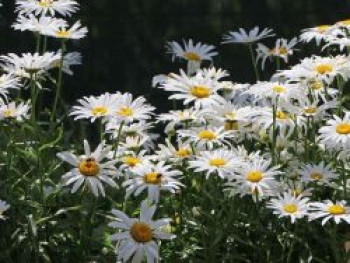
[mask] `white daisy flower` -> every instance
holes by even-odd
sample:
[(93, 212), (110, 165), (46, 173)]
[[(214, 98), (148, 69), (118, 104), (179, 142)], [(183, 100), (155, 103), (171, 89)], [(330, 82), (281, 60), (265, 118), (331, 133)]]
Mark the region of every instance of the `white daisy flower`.
[(232, 31), (228, 32), (228, 34), (223, 36), (223, 44), (230, 43), (242, 43), (244, 44), (256, 42), (266, 38), (269, 38), (275, 36), (272, 29), (266, 28), (259, 32), (259, 27), (254, 27), (253, 29), (249, 30), (249, 32), (246, 31), (242, 28), (239, 29), (239, 31)]
[(69, 115), (74, 116), (74, 120), (89, 119), (93, 122), (99, 118), (105, 118), (113, 114), (115, 110), (115, 98), (110, 94), (106, 93), (97, 97), (93, 96), (88, 97), (84, 97), (78, 100), (79, 105), (74, 107)]
[(133, 95), (129, 93), (124, 93), (117, 97), (114, 102), (115, 108), (114, 112), (110, 114), (110, 117), (116, 118), (117, 122), (121, 122), (130, 123), (136, 120), (139, 121), (144, 121), (150, 119), (153, 114), (155, 108), (147, 104), (145, 98), (141, 96), (133, 100)]
[(125, 173), (128, 177), (131, 173), (134, 173), (134, 169), (139, 166), (141, 165), (148, 160), (149, 160), (149, 156), (146, 155), (147, 151), (146, 150), (142, 150), (138, 152), (128, 151), (130, 152), (124, 152), (120, 155), (117, 156), (118, 161), (122, 164), (118, 168), (121, 173)]
[(319, 137), (322, 143), (326, 145), (331, 148), (341, 148), (344, 146), (342, 145), (350, 144), (350, 112), (348, 111), (347, 111), (342, 119), (335, 115), (333, 115), (333, 119), (331, 119), (326, 122), (326, 126), (321, 127), (319, 130), (320, 135)]
[(213, 150), (214, 146), (230, 145), (229, 139), (234, 138), (234, 132), (230, 131), (225, 131), (223, 127), (196, 127), (188, 130), (178, 130), (177, 132), (180, 138), (186, 139), (189, 143), (193, 143), (196, 148), (201, 148), (206, 147)]
[(29, 111), (30, 110), (30, 106), (29, 102), (25, 103), (26, 102), (22, 102), (18, 104), (15, 103), (17, 102), (10, 102), (12, 103), (0, 105), (0, 119), (15, 119), (18, 121), (22, 121), (29, 118), (28, 110)]
[(11, 206), (4, 201), (0, 200), (0, 218), (1, 220), (5, 220), (5, 218), (3, 214), (3, 213), (9, 209), (10, 207)]
[(28, 73), (37, 75), (43, 73), (47, 70), (51, 69), (53, 62), (60, 59), (62, 55), (52, 52), (47, 52), (42, 55), (35, 53), (33, 54), (29, 53), (25, 53), (20, 56), (13, 53), (8, 53), (10, 54), (0, 56), (1, 65), (5, 70), (10, 69), (14, 71), (8, 73), (16, 74), (16, 70), (24, 70)]
[(16, 22), (11, 26), (16, 30), (25, 31), (29, 31), (41, 34), (44, 34), (44, 32), (52, 31), (56, 31), (60, 29), (59, 28), (67, 26), (67, 22), (65, 20), (56, 18), (55, 17), (45, 16), (41, 16), (38, 18), (32, 14), (27, 15), (29, 16), (18, 15)]
[(296, 197), (295, 195), (292, 195), (288, 193), (283, 193), (283, 196), (278, 196), (277, 198), (273, 198), (269, 203), (268, 201), (267, 207), (274, 210), (273, 213), (277, 215), (281, 218), (282, 217), (290, 217), (292, 223), (294, 223), (296, 219), (299, 219), (308, 216), (308, 206), (309, 198), (306, 198), (300, 195)]
[(159, 202), (160, 192), (164, 190), (173, 193), (180, 189), (180, 186), (184, 186), (175, 178), (180, 176), (183, 173), (174, 169), (169, 165), (165, 165), (164, 160), (156, 164), (149, 162), (144, 163), (134, 168), (135, 177), (125, 181), (123, 185), (126, 189), (126, 199), (132, 194), (136, 196), (140, 195), (143, 191), (147, 190), (148, 194), (148, 199), (152, 202)]
[(33, 14), (37, 16), (40, 15), (44, 15), (48, 14), (55, 17), (56, 12), (63, 16), (70, 16), (74, 13), (79, 9), (79, 5), (76, 1), (72, 0), (16, 0), (16, 12), (19, 12), (19, 14)]
[(117, 170), (115, 166), (116, 160), (103, 161), (111, 150), (111, 146), (106, 146), (103, 141), (92, 153), (88, 141), (84, 140), (84, 155), (77, 156), (69, 152), (62, 152), (57, 154), (57, 157), (63, 161), (71, 164), (74, 168), (62, 176), (66, 186), (73, 184), (71, 191), (71, 193), (75, 193), (84, 183), (97, 198), (100, 192), (101, 196), (105, 196), (105, 191), (102, 182), (107, 184), (115, 188), (119, 187), (112, 178), (117, 177)]
[[(80, 65), (82, 64), (82, 57), (80, 53), (78, 52), (72, 52), (64, 54), (63, 61), (63, 66), (62, 71), (67, 74), (69, 75), (73, 75), (73, 71), (71, 70), (71, 66)], [(58, 59), (53, 62), (52, 63), (51, 67), (54, 68), (59, 68), (60, 66), (61, 59)], [(59, 54), (61, 54), (61, 51), (58, 51)]]
[(19, 78), (14, 75), (10, 74), (4, 74), (0, 76), (0, 95), (4, 97), (6, 99), (11, 89), (20, 89), (21, 85), (19, 81)]
[(258, 160), (253, 160), (249, 162), (244, 163), (236, 169), (237, 174), (234, 178), (237, 184), (242, 186), (246, 186), (253, 191), (263, 192), (273, 187), (274, 184), (276, 184), (276, 176), (283, 174), (278, 170), (279, 166), (271, 167), (271, 161), (267, 160), (257, 159)]
[(217, 92), (221, 87), (210, 76), (203, 77), (203, 75), (199, 73), (192, 77), (187, 75), (180, 69), (180, 75), (173, 74), (173, 77), (163, 84), (161, 88), (167, 91), (173, 92), (177, 93), (170, 96), (169, 99), (184, 100), (183, 104), (187, 105), (193, 102), (196, 108), (205, 108), (211, 105), (219, 103), (225, 101)]
[(121, 260), (126, 263), (132, 256), (132, 263), (142, 263), (145, 256), (147, 263), (154, 263), (159, 262), (158, 247), (156, 240), (169, 240), (175, 237), (174, 235), (162, 231), (161, 228), (167, 226), (171, 221), (171, 219), (161, 219), (154, 221), (152, 219), (156, 209), (155, 205), (149, 207), (144, 200), (141, 204), (140, 214), (140, 218), (130, 218), (121, 211), (113, 209), (112, 213), (117, 219), (116, 221), (112, 221), (109, 226), (114, 228), (121, 229), (122, 232), (114, 234), (109, 238), (113, 241), (118, 241), (117, 250), (118, 260)]
[(48, 30), (43, 32), (44, 35), (47, 35), (55, 38), (64, 39), (72, 39), (76, 40), (84, 38), (88, 32), (87, 28), (82, 26), (80, 21), (75, 22), (69, 29), (67, 26), (61, 26), (59, 29), (55, 28), (48, 28)]
[(320, 45), (322, 41), (326, 39), (331, 35), (332, 35), (333, 27), (330, 25), (320, 25), (320, 26), (304, 29), (303, 29), (301, 34), (300, 36), (300, 40), (307, 43), (313, 41), (311, 40), (315, 40), (318, 47)]
[(175, 146), (167, 139), (165, 145), (161, 144), (158, 145), (159, 150), (156, 150), (157, 159), (159, 160), (175, 162), (179, 162), (184, 160), (185, 159), (190, 159), (193, 155), (192, 149), (190, 144), (186, 143), (185, 143), (180, 140), (177, 141), (177, 145)]
[(294, 38), (289, 41), (287, 39), (281, 38), (276, 40), (275, 46), (273, 48), (269, 48), (264, 45), (260, 43), (259, 42), (256, 50), (257, 52), (257, 61), (261, 59), (262, 67), (262, 69), (264, 69), (267, 57), (271, 60), (276, 57), (282, 59), (285, 63), (289, 63), (288, 62), (289, 57), (293, 54), (295, 50), (294, 48), (298, 42), (297, 38)]
[(173, 62), (177, 56), (178, 57), (187, 61), (188, 61), (188, 74), (192, 74), (199, 69), (202, 61), (212, 61), (212, 57), (216, 56), (218, 54), (215, 50), (215, 46), (200, 43), (194, 44), (191, 38), (188, 42), (183, 41), (184, 48), (178, 43), (174, 41), (167, 43), (168, 53), (172, 54)]
[(301, 176), (301, 181), (305, 182), (306, 183), (315, 182), (319, 184), (325, 184), (330, 185), (330, 181), (339, 178), (331, 168), (330, 164), (326, 165), (322, 162), (318, 164), (306, 164), (301, 167), (298, 171), (298, 172)]
[(230, 151), (222, 149), (217, 149), (219, 150), (201, 152), (197, 155), (193, 161), (189, 161), (189, 167), (193, 169), (196, 173), (206, 172), (206, 178), (208, 179), (210, 175), (217, 175), (223, 179), (230, 174), (231, 176), (235, 173), (235, 169), (241, 165), (241, 160), (238, 158)]
[(342, 221), (344, 221), (349, 224), (350, 224), (350, 211), (348, 206), (346, 206), (346, 201), (342, 200), (343, 201), (336, 201), (335, 203), (329, 200), (327, 200), (323, 202), (314, 202), (310, 203), (310, 211), (309, 220), (315, 220), (323, 217), (322, 224), (323, 225), (328, 221), (332, 219), (334, 220), (336, 224), (338, 224)]

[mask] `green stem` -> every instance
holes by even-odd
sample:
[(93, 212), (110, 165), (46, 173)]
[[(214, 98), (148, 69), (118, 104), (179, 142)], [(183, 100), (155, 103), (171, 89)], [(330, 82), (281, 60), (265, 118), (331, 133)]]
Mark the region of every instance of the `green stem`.
[(248, 45), (251, 58), (254, 70), (255, 76), (256, 76), (256, 80), (259, 81), (260, 77), (259, 76), (258, 68), (257, 67), (256, 60), (253, 49), (252, 44), (253, 43), (249, 43)]
[(117, 137), (115, 141), (115, 149), (114, 154), (114, 158), (115, 160), (116, 156), (119, 146), (121, 136), (123, 125), (124, 127), (124, 122), (123, 120), (120, 124), (118, 131)]
[(60, 97), (62, 87), (62, 83), (63, 69), (64, 56), (66, 49), (65, 40), (62, 40), (61, 45), (61, 56), (58, 74), (58, 77), (57, 86), (55, 98), (52, 112), (50, 120), (50, 126), (52, 125), (55, 118), (56, 118), (56, 114), (58, 102)]
[(31, 105), (32, 103), (31, 112), (31, 120), (34, 126), (35, 123), (36, 115), (36, 93), (37, 95), (36, 88), (35, 79), (35, 75), (36, 74), (32, 73), (30, 75), (30, 83), (31, 97)]
[(272, 130), (273, 128), (272, 135), (272, 165), (275, 165), (276, 163), (276, 131), (276, 122), (277, 106), (277, 102), (276, 100), (276, 105), (274, 104), (272, 105), (273, 113), (273, 123)]

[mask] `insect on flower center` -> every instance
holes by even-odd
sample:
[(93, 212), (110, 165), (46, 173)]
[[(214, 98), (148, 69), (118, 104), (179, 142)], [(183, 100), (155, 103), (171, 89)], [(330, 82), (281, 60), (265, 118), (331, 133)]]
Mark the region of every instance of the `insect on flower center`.
[(144, 223), (143, 223), (138, 222), (134, 223), (130, 229), (130, 234), (131, 236), (136, 242), (141, 243), (146, 243), (152, 240), (153, 236), (152, 230), (151, 230), (150, 226)]
[(255, 183), (257, 183), (261, 181), (263, 177), (263, 174), (259, 171), (251, 171), (247, 173), (246, 178), (249, 181)]
[(123, 162), (125, 163), (123, 164), (129, 165), (127, 166), (133, 167), (142, 162), (138, 159), (138, 158), (130, 156), (125, 158), (124, 158)]
[(184, 148), (180, 148), (176, 153), (176, 156), (179, 157), (186, 157), (190, 155), (191, 153), (188, 149)]
[(346, 135), (350, 134), (350, 123), (342, 123), (337, 125), (336, 126), (336, 132), (339, 134)]
[(198, 98), (205, 98), (209, 97), (211, 93), (209, 88), (208, 88), (204, 86), (192, 86), (190, 89), (190, 94)]
[(283, 93), (285, 91), (285, 87), (281, 86), (276, 86), (272, 87), (273, 92), (278, 93)]
[(162, 179), (162, 175), (158, 173), (154, 172), (149, 172), (151, 173), (146, 173), (143, 178), (145, 183), (150, 184), (156, 185), (160, 184)]
[(338, 205), (332, 205), (328, 207), (327, 210), (330, 214), (335, 215), (341, 215), (346, 213), (346, 209), (342, 206)]
[(201, 59), (200, 55), (196, 54), (198, 53), (191, 52), (187, 52), (182, 56), (188, 60), (193, 61), (197, 61), (197, 62), (201, 61)]
[(86, 176), (97, 176), (97, 173), (98, 175), (100, 169), (98, 164), (93, 157), (90, 157), (85, 160), (81, 161), (78, 165), (79, 172), (83, 175)]
[(63, 38), (68, 38), (70, 34), (69, 31), (63, 29), (61, 30), (56, 31), (55, 35), (58, 37)]
[(331, 65), (325, 64), (319, 64), (321, 65), (317, 65), (314, 69), (316, 72), (323, 75), (323, 74), (327, 74), (333, 71), (333, 67)]
[(296, 205), (292, 204), (287, 204), (283, 206), (283, 210), (288, 213), (292, 214), (297, 212), (297, 210), (298, 210)]
[(317, 172), (313, 172), (310, 174), (310, 178), (314, 180), (320, 180), (324, 178), (322, 177), (324, 177), (322, 173)]
[(100, 115), (105, 115), (107, 112), (108, 111), (106, 107), (102, 106), (98, 106), (91, 109), (91, 114), (95, 116)]
[(131, 108), (127, 107), (122, 107), (118, 110), (117, 115), (124, 117), (128, 117), (133, 115), (133, 110)]
[(40, 0), (38, 3), (39, 6), (44, 7), (48, 7), (52, 6), (54, 1), (52, 0)]
[(217, 138), (217, 135), (214, 133), (210, 131), (206, 130), (199, 132), (197, 136), (198, 137), (201, 139), (208, 140), (213, 140)]
[(220, 167), (225, 165), (226, 163), (227, 162), (223, 159), (221, 158), (214, 158), (216, 159), (211, 159), (209, 162), (210, 165), (213, 166)]

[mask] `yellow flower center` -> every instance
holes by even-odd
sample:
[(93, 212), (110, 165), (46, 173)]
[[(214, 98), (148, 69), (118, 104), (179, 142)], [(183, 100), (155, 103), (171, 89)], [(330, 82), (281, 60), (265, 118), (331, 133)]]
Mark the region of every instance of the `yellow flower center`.
[(98, 106), (91, 109), (91, 114), (95, 116), (100, 115), (105, 115), (108, 111), (106, 107), (102, 106)]
[(328, 25), (321, 25), (317, 27), (316, 28), (317, 32), (322, 33), (323, 33), (329, 28), (331, 27)]
[(322, 173), (317, 172), (313, 172), (310, 174), (310, 178), (314, 180), (320, 180), (324, 178), (322, 177), (324, 177)]
[(283, 93), (285, 91), (285, 87), (281, 86), (276, 86), (272, 87), (273, 92), (278, 93)]
[(249, 181), (255, 183), (257, 183), (261, 181), (263, 177), (263, 174), (259, 171), (251, 171), (247, 173), (246, 178)]
[(277, 111), (276, 114), (276, 118), (282, 120), (288, 119), (287, 118), (287, 114), (285, 114), (285, 113), (281, 111)]
[(42, 1), (38, 2), (38, 5), (42, 7), (49, 7), (53, 4), (53, 0), (40, 0)]
[(271, 49), (269, 53), (273, 55), (284, 55), (288, 53), (288, 51), (285, 47), (281, 47), (279, 48), (275, 48)]
[(318, 90), (323, 88), (323, 86), (322, 82), (318, 81), (316, 81), (311, 84), (311, 88), (314, 90)]
[(333, 215), (339, 215), (344, 214), (346, 213), (346, 209), (342, 206), (338, 205), (332, 205), (327, 208), (328, 213), (332, 214)]
[(56, 31), (55, 35), (60, 38), (68, 38), (70, 34), (69, 31), (63, 29), (61, 30)]
[(176, 153), (175, 155), (178, 157), (183, 157), (181, 158), (189, 156), (191, 153), (191, 151), (185, 148), (180, 148)]
[(347, 20), (343, 20), (336, 23), (339, 24), (346, 26), (350, 25), (350, 19), (345, 19)]
[(151, 173), (146, 173), (143, 178), (145, 183), (148, 184), (150, 184), (157, 185), (161, 183), (162, 175), (158, 173), (154, 172), (149, 172)]
[(215, 158), (217, 159), (212, 159), (209, 161), (209, 165), (218, 167), (223, 166), (227, 163), (226, 162), (225, 160), (220, 158)]
[(308, 107), (310, 108), (304, 108), (303, 111), (308, 114), (314, 114), (316, 112), (316, 108), (312, 107)]
[(14, 111), (10, 109), (5, 110), (3, 111), (3, 115), (6, 117), (12, 117), (14, 113)]
[(201, 139), (208, 140), (213, 140), (217, 138), (217, 135), (214, 133), (208, 130), (204, 130), (204, 131), (199, 132), (197, 136), (198, 137)]
[(125, 164), (131, 167), (133, 167), (140, 163), (141, 163), (140, 159), (139, 159), (135, 157), (129, 156), (130, 157), (125, 157), (123, 161), (124, 163)]
[(231, 130), (238, 130), (239, 128), (238, 122), (237, 121), (233, 121), (227, 120), (226, 122), (225, 120), (224, 127), (224, 128), (226, 131)]
[(286, 212), (291, 214), (296, 213), (298, 209), (296, 205), (292, 204), (287, 204), (283, 206), (283, 210)]
[(193, 61), (197, 61), (197, 62), (201, 61), (201, 59), (200, 55), (196, 54), (198, 53), (191, 52), (187, 52), (182, 56), (188, 60)]
[(190, 94), (198, 98), (205, 98), (209, 97), (211, 93), (209, 88), (208, 88), (204, 86), (194, 86), (190, 88)]
[(131, 108), (127, 107), (122, 107), (117, 111), (117, 115), (124, 117), (128, 117), (133, 115), (133, 110)]
[(97, 176), (97, 173), (98, 175), (100, 169), (99, 166), (93, 157), (90, 157), (85, 160), (81, 161), (78, 165), (78, 169), (81, 174), (85, 176)]
[(151, 230), (150, 226), (144, 223), (139, 222), (135, 222), (130, 229), (130, 234), (131, 236), (136, 242), (141, 243), (146, 243), (152, 240), (153, 236), (152, 230)]
[(317, 73), (322, 74), (322, 75), (325, 74), (332, 72), (333, 70), (332, 66), (327, 64), (319, 64), (321, 65), (317, 65), (314, 69)]
[(299, 189), (292, 189), (291, 192), (292, 195), (295, 196), (299, 196), (300, 195), (302, 191)]
[(336, 132), (339, 134), (345, 135), (350, 134), (350, 123), (342, 123), (337, 125), (336, 126)]

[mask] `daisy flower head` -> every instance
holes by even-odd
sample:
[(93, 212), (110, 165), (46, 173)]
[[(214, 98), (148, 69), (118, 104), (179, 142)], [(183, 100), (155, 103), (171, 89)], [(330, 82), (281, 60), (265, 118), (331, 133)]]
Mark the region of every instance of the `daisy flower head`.
[(20, 15), (24, 14), (25, 15), (33, 14), (36, 16), (49, 14), (51, 16), (55, 16), (56, 12), (57, 13), (63, 16), (70, 16), (74, 13), (79, 9), (79, 3), (73, 0), (16, 0), (15, 5), (16, 3), (16, 12), (19, 12)]
[(147, 104), (146, 100), (143, 96), (133, 99), (133, 95), (129, 93), (125, 93), (117, 96), (115, 102), (114, 101), (115, 107), (115, 111), (109, 116), (113, 119), (114, 117), (119, 123), (123, 121), (125, 123), (130, 123), (134, 121), (145, 121), (150, 119), (155, 109), (154, 107)]
[(0, 218), (1, 220), (5, 220), (5, 216), (3, 215), (5, 211), (7, 211), (10, 207), (11, 206), (4, 201), (0, 200)]
[(320, 218), (324, 218), (322, 220), (322, 225), (326, 224), (329, 220), (333, 219), (334, 220), (336, 224), (338, 224), (342, 221), (344, 221), (349, 224), (350, 224), (350, 211), (348, 206), (346, 206), (346, 201), (342, 200), (343, 201), (336, 201), (335, 203), (329, 200), (327, 200), (323, 202), (314, 202), (310, 203), (310, 211), (309, 220), (315, 220)]
[(256, 159), (258, 160), (253, 160), (245, 163), (236, 169), (237, 173), (235, 178), (237, 185), (247, 187), (253, 191), (257, 191), (260, 193), (262, 193), (269, 189), (273, 188), (276, 183), (276, 176), (283, 174), (279, 170), (279, 166), (271, 167), (271, 162), (268, 160)]
[(8, 53), (10, 54), (0, 56), (1, 65), (5, 70), (10, 69), (13, 71), (8, 73), (16, 75), (16, 70), (23, 70), (30, 75), (39, 75), (50, 69), (53, 62), (60, 59), (62, 55), (52, 52), (46, 52), (41, 55), (38, 53), (30, 54), (32, 53), (25, 53), (20, 56), (13, 53)]
[(345, 145), (350, 144), (350, 112), (348, 111), (347, 111), (342, 119), (339, 117), (335, 115), (333, 115), (333, 119), (331, 119), (327, 121), (325, 126), (324, 126), (319, 129), (319, 134), (320, 132), (319, 138), (323, 144), (327, 145), (330, 148), (336, 148), (340, 149)]
[(311, 117), (315, 120), (321, 121), (322, 120), (329, 115), (327, 112), (328, 109), (334, 108), (338, 105), (337, 104), (336, 100), (332, 100), (321, 103), (321, 102), (317, 97), (312, 102), (307, 96), (303, 99), (299, 98), (297, 108), (300, 112), (296, 114), (302, 117), (305, 122), (305, 118)]
[(266, 28), (261, 31), (260, 31), (259, 27), (255, 27), (252, 29), (248, 32), (241, 28), (237, 31), (231, 31), (227, 34), (223, 36), (223, 40), (222, 44), (232, 43), (236, 43), (249, 44), (259, 41), (263, 39), (268, 38), (275, 36), (272, 29)]
[(305, 182), (306, 183), (315, 182), (321, 184), (325, 184), (330, 185), (330, 181), (339, 178), (331, 168), (330, 165), (326, 165), (322, 162), (318, 164), (306, 164), (301, 167), (298, 171), (298, 172), (301, 176), (301, 181)]
[(206, 127), (194, 127), (190, 129), (186, 130), (178, 130), (177, 133), (181, 139), (183, 139), (187, 142), (191, 144), (192, 142), (196, 148), (202, 148), (207, 147), (208, 149), (212, 149), (216, 146), (230, 145), (229, 139), (233, 139), (235, 134), (233, 131), (225, 131), (223, 127)]
[(272, 212), (277, 215), (281, 218), (282, 217), (288, 217), (290, 218), (292, 223), (294, 223), (296, 219), (299, 219), (308, 216), (308, 206), (309, 198), (304, 197), (300, 195), (298, 196), (292, 195), (289, 193), (282, 193), (284, 194), (277, 197), (278, 198), (273, 198), (269, 203), (268, 201), (267, 207), (275, 211)]
[(17, 121), (22, 121), (29, 118), (29, 114), (28, 113), (30, 109), (30, 105), (29, 102), (25, 103), (26, 102), (22, 102), (18, 104), (15, 103), (17, 102), (10, 102), (12, 103), (0, 105), (0, 119), (14, 119)]
[(74, 105), (70, 115), (74, 116), (74, 120), (89, 119), (93, 122), (99, 118), (104, 118), (104, 119), (108, 116), (112, 115), (115, 109), (114, 104), (115, 106), (115, 100), (110, 94), (106, 93), (101, 95), (96, 97), (97, 96), (84, 97), (78, 100), (79, 105), (75, 106)]
[(238, 158), (230, 151), (222, 149), (211, 151), (204, 151), (199, 154), (195, 159), (189, 162), (189, 167), (195, 170), (193, 171), (198, 173), (205, 172), (207, 180), (210, 175), (217, 175), (222, 179), (226, 178), (226, 176), (234, 174), (235, 169), (240, 166), (242, 161)]
[(109, 227), (120, 229), (121, 232), (114, 234), (109, 238), (113, 241), (117, 241), (117, 248), (118, 260), (121, 260), (126, 263), (132, 256), (132, 263), (139, 263), (143, 262), (144, 256), (147, 260), (147, 263), (155, 263), (159, 261), (157, 240), (168, 240), (172, 239), (176, 236), (162, 231), (162, 228), (166, 226), (171, 222), (170, 218), (155, 220), (151, 220), (156, 210), (156, 205), (148, 206), (146, 201), (142, 201), (141, 205), (139, 218), (130, 218), (125, 214), (122, 211), (113, 209), (112, 214), (118, 219), (109, 223)]
[(269, 48), (264, 45), (260, 43), (259, 42), (256, 50), (257, 52), (257, 61), (261, 59), (262, 67), (262, 69), (264, 69), (266, 61), (268, 58), (271, 60), (275, 58), (279, 58), (283, 60), (286, 63), (288, 63), (289, 57), (293, 54), (295, 50), (294, 48), (298, 42), (297, 38), (294, 38), (289, 41), (286, 39), (281, 38), (276, 41), (274, 48)]
[[(62, 71), (67, 74), (69, 75), (73, 75), (73, 70), (72, 72), (71, 66), (80, 65), (82, 64), (82, 58), (81, 53), (77, 52), (70, 52), (64, 54), (63, 61)], [(54, 68), (60, 68), (61, 59), (60, 59), (53, 61), (51, 67)], [(60, 54), (61, 54), (61, 50), (57, 52)]]
[(133, 194), (136, 196), (140, 195), (143, 191), (147, 190), (148, 196), (149, 201), (154, 202), (158, 202), (160, 198), (160, 191), (167, 191), (173, 193), (179, 190), (182, 184), (176, 179), (183, 173), (179, 171), (174, 169), (170, 165), (166, 165), (164, 161), (161, 161), (154, 165), (152, 162), (145, 162), (139, 166), (135, 167), (133, 171), (135, 175), (134, 177), (127, 180), (123, 183), (123, 186), (126, 187), (126, 198)]
[(217, 92), (221, 87), (217, 83), (217, 82), (208, 76), (204, 76), (198, 72), (195, 76), (189, 76), (184, 72), (180, 69), (180, 75), (174, 74), (172, 78), (162, 85), (162, 88), (167, 91), (176, 93), (172, 95), (168, 98), (170, 99), (183, 100), (183, 104), (187, 105), (191, 103), (194, 103), (195, 108), (206, 108), (214, 104), (224, 101), (224, 98), (220, 96)]
[(156, 151), (157, 158), (164, 161), (179, 162), (183, 160), (192, 158), (193, 156), (192, 148), (190, 144), (182, 142), (181, 140), (178, 140), (176, 145), (174, 145), (167, 139), (165, 144), (158, 144), (159, 150)]
[(53, 17), (47, 16), (41, 16), (38, 18), (32, 14), (27, 15), (29, 16), (18, 15), (16, 22), (11, 27), (15, 29), (13, 30), (26, 31), (30, 31), (35, 33), (44, 34), (47, 32), (54, 31), (58, 31), (60, 27), (61, 28), (67, 26), (67, 22), (65, 20)]
[(80, 21), (76, 21), (69, 29), (67, 26), (62, 26), (59, 28), (50, 28), (46, 31), (43, 32), (43, 34), (56, 38), (61, 39), (72, 39), (76, 40), (84, 38), (87, 34), (88, 33), (88, 29), (87, 28), (82, 26)]
[(188, 73), (191, 74), (195, 73), (200, 67), (202, 61), (212, 61), (212, 58), (218, 54), (215, 50), (215, 46), (204, 44), (200, 42), (194, 44), (192, 38), (187, 42), (183, 39), (183, 48), (179, 43), (175, 41), (168, 42), (167, 45), (168, 53), (172, 54), (172, 58), (174, 62), (176, 57), (186, 60), (188, 63)]
[(118, 187), (113, 179), (117, 174), (117, 170), (115, 166), (117, 160), (104, 160), (111, 150), (111, 146), (106, 146), (104, 142), (98, 145), (98, 147), (92, 153), (88, 141), (84, 140), (84, 154), (79, 156), (76, 155), (70, 152), (62, 152), (57, 154), (57, 157), (63, 161), (68, 163), (74, 167), (74, 168), (62, 176), (65, 183), (65, 186), (72, 185), (71, 193), (75, 193), (84, 183), (97, 198), (100, 194), (105, 197), (105, 191), (102, 183), (105, 183), (114, 188)]
[(308, 43), (314, 40), (315, 40), (317, 46), (319, 46), (320, 45), (322, 41), (326, 40), (328, 37), (332, 35), (333, 27), (332, 25), (321, 25), (315, 27), (303, 29), (301, 34), (300, 37), (301, 42)]
[(18, 77), (12, 74), (4, 74), (0, 76), (0, 95), (4, 97), (5, 98), (7, 98), (7, 94), (8, 95), (10, 90), (13, 89), (20, 89), (21, 85)]
[[(125, 152), (124, 150), (121, 154), (118, 154), (117, 158), (120, 165), (118, 168), (118, 170), (128, 176), (132, 173), (136, 167), (142, 165), (142, 163), (143, 163), (149, 159), (150, 158), (146, 155), (147, 151), (146, 150), (142, 150), (138, 152), (129, 151)], [(114, 152), (113, 155), (114, 157)]]

